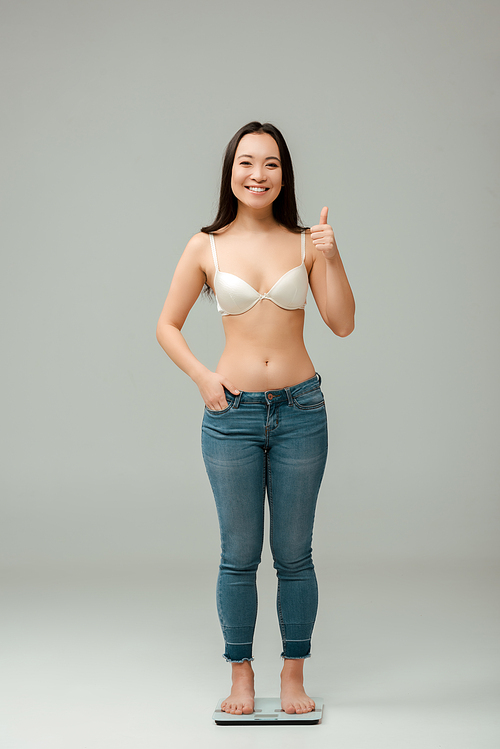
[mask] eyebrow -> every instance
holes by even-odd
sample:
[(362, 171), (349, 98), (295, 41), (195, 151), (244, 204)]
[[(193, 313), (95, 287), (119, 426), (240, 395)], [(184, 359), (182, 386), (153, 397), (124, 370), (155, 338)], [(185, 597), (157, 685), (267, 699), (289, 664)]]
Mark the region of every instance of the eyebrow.
[[(281, 163), (280, 159), (277, 157), (273, 156), (269, 156), (264, 159), (265, 160), (270, 160), (270, 159), (278, 161)], [(242, 157), (250, 158), (254, 158), (254, 156), (249, 154), (241, 154), (237, 157), (240, 158), (244, 158)]]

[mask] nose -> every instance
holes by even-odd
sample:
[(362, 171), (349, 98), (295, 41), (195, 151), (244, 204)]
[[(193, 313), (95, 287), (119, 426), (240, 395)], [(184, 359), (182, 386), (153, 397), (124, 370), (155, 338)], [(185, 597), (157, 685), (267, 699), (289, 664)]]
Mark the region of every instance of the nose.
[(261, 166), (255, 166), (252, 176), (255, 181), (260, 182), (265, 181), (267, 178)]

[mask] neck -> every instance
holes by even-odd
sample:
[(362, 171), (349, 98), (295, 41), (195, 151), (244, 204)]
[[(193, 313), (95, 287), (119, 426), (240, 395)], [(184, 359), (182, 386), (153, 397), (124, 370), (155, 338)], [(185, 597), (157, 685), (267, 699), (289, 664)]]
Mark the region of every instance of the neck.
[(275, 228), (279, 225), (272, 213), (272, 206), (268, 206), (259, 210), (255, 210), (239, 203), (237, 215), (233, 223), (234, 226), (243, 231), (250, 232), (267, 232)]

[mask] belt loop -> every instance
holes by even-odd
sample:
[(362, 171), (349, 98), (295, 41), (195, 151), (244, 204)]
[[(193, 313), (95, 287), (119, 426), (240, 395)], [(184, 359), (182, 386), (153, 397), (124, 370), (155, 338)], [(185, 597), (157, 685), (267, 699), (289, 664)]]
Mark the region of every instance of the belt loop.
[(234, 401), (233, 406), (234, 409), (238, 408), (240, 403), (241, 397), (242, 396), (241, 391), (240, 391), (237, 396), (236, 396)]
[(316, 375), (318, 379), (318, 384), (321, 385), (321, 376), (316, 371)]
[(286, 387), (284, 388), (287, 395), (288, 403), (289, 407), (293, 405), (293, 401), (291, 393), (289, 387)]

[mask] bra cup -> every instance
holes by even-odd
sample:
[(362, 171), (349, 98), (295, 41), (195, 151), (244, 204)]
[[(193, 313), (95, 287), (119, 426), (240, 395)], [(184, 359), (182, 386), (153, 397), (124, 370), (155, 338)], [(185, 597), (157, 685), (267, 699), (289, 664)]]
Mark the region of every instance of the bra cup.
[(279, 306), (285, 309), (296, 309), (301, 308), (305, 305), (305, 301), (308, 289), (308, 281), (307, 270), (304, 264), (293, 269), (284, 275), (267, 294), (267, 298)]
[(240, 314), (247, 311), (258, 302), (261, 298), (260, 294), (244, 281), (237, 276), (219, 271), (214, 282), (215, 291), (220, 308), (228, 314)]

